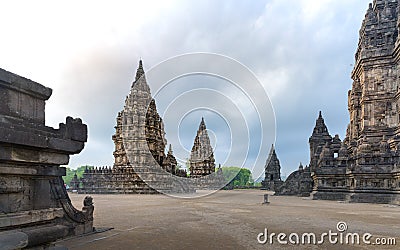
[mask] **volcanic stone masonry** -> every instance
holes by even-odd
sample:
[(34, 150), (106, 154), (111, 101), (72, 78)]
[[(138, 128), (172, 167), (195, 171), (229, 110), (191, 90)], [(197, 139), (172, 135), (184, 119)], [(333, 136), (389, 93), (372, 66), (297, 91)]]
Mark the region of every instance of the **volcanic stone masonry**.
[(16, 249), (46, 245), (60, 238), (92, 232), (93, 228), (93, 205), (91, 197), (85, 197), (83, 211), (78, 210), (72, 206), (62, 178), (66, 173), (66, 169), (59, 166), (69, 164), (69, 155), (78, 153), (82, 150), (87, 139), (87, 127), (80, 119), (66, 118), (66, 123), (60, 123), (59, 130), (45, 126), (45, 102), (52, 95), (52, 90), (42, 85), (7, 71), (0, 69), (0, 222), (0, 246), (4, 249)]
[[(351, 76), (353, 81), (352, 88), (348, 93), (348, 108), (350, 120), (346, 133), (346, 137), (342, 142), (338, 136), (331, 138), (320, 114), (315, 128), (310, 140), (310, 163), (309, 170), (314, 185), (310, 191), (313, 199), (319, 199), (342, 200), (354, 202), (364, 202), (400, 204), (400, 130), (400, 68), (399, 64), (400, 56), (400, 39), (398, 35), (400, 26), (399, 6), (397, 0), (376, 0), (370, 4), (360, 29), (358, 46), (355, 56), (355, 64)], [(306, 179), (310, 177), (301, 175)]]

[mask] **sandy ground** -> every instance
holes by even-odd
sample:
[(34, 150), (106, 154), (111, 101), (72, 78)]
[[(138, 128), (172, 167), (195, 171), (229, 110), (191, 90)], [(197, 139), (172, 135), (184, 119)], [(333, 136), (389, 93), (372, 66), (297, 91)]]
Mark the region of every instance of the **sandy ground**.
[[(184, 199), (174, 198), (163, 195), (92, 195), (95, 205), (94, 223), (96, 228), (102, 228), (113, 227), (114, 229), (101, 233), (67, 239), (57, 243), (72, 249), (222, 249), (354, 249), (400, 249), (400, 207), (396, 206), (377, 204), (360, 204), (331, 201), (317, 201), (299, 197), (270, 196), (270, 205), (262, 205), (264, 191), (258, 190), (234, 190), (232, 191), (221, 191), (209, 196), (193, 199)], [(371, 242), (377, 237), (394, 237), (398, 246), (389, 246), (367, 245), (363, 243), (359, 245), (337, 244), (330, 244), (327, 236), (323, 245), (303, 244), (295, 245), (291, 244), (285, 245), (279, 244), (275, 236), (273, 243), (259, 244), (256, 237), (267, 228), (269, 233), (287, 233), (287, 238), (290, 233), (297, 233), (301, 237), (303, 233), (315, 233), (318, 241), (321, 234), (330, 230), (337, 232), (336, 224), (341, 221), (346, 222), (348, 229), (343, 233), (358, 233), (362, 236), (365, 232), (373, 235)], [(80, 209), (85, 195), (70, 194), (71, 199), (76, 207)]]

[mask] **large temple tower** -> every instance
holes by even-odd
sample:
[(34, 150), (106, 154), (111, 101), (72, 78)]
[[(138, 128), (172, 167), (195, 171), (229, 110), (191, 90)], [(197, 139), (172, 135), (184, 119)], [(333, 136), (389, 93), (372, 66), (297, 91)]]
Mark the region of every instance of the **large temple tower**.
[[(150, 156), (156, 160), (157, 164), (164, 167), (164, 162), (166, 158), (165, 149), (167, 142), (165, 138), (164, 125), (162, 120), (157, 111), (155, 101), (151, 96), (150, 88), (147, 84), (143, 68), (142, 61), (140, 60), (135, 79), (132, 85), (132, 89), (126, 99), (124, 110), (119, 113), (117, 119), (116, 133), (112, 138), (115, 144), (115, 149), (114, 153), (115, 159), (114, 168), (125, 167), (135, 163), (129, 162), (123, 142), (123, 137), (135, 142), (129, 144), (133, 147), (131, 151), (134, 152), (134, 158), (136, 164), (144, 162), (135, 160), (135, 157), (139, 157), (147, 158)], [(146, 142), (148, 147), (141, 145), (145, 147), (138, 147), (141, 142)], [(151, 159), (144, 159), (145, 163), (151, 165)], [(151, 155), (147, 154), (149, 149)], [(175, 170), (175, 168), (173, 168), (167, 170)]]
[(396, 43), (398, 36), (398, 5), (397, 0), (375, 0), (369, 7), (366, 14), (359, 33), (360, 34), (358, 46), (355, 56), (355, 64), (351, 77), (353, 81), (352, 88), (348, 94), (348, 108), (350, 116), (350, 121), (346, 135), (346, 141), (349, 147), (350, 153), (359, 146), (361, 139), (364, 143), (379, 144), (384, 134), (387, 140), (391, 140), (391, 145), (394, 149), (399, 140), (394, 138), (399, 122), (399, 116), (398, 95), (399, 91), (398, 70), (398, 50)]
[[(149, 85), (147, 83), (142, 62), (140, 59), (136, 75), (129, 94), (126, 98), (124, 108), (118, 115), (116, 121), (115, 134), (111, 137), (115, 144), (114, 157), (114, 164), (112, 169), (88, 169), (85, 173), (82, 181), (83, 185), (83, 191), (94, 193), (98, 192), (107, 193), (154, 193), (160, 191), (166, 192), (170, 191), (172, 187), (170, 182), (168, 173), (184, 177), (187, 174), (181, 171), (177, 172), (177, 162), (173, 155), (171, 145), (167, 156), (165, 153), (166, 142), (163, 122), (157, 111), (155, 100), (152, 98)], [(155, 190), (148, 185), (154, 183), (158, 190)]]
[[(326, 143), (319, 155), (311, 156), (312, 173), (314, 182), (313, 199), (336, 199), (360, 202), (395, 203), (400, 204), (400, 172), (398, 168), (400, 155), (400, 100), (399, 62), (400, 56), (400, 42), (398, 35), (400, 21), (398, 0), (374, 0), (368, 9), (359, 32), (359, 42), (355, 57), (355, 63), (351, 77), (353, 81), (351, 89), (348, 93), (348, 109), (350, 117), (350, 122), (347, 128), (345, 140), (340, 144), (339, 138), (334, 138)], [(310, 149), (313, 150), (312, 142), (310, 137)], [(319, 159), (316, 165), (314, 159)], [(334, 153), (338, 153), (336, 158)]]

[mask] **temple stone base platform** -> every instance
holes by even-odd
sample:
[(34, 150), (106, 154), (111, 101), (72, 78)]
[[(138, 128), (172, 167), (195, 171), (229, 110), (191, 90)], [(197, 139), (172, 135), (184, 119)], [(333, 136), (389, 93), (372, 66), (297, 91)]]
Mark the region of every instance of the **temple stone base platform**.
[(0, 249), (16, 249), (45, 246), (60, 238), (93, 232), (93, 215), (94, 207), (91, 197), (85, 197), (82, 210), (77, 210), (72, 204), (67, 193), (62, 177), (66, 174), (66, 169), (59, 166), (69, 164), (69, 155), (78, 153), (82, 150), (87, 139), (87, 126), (79, 119), (67, 118), (65, 123), (60, 123), (59, 130), (45, 126), (45, 101), (51, 96), (52, 90), (42, 85), (7, 71), (0, 69), (0, 206)]

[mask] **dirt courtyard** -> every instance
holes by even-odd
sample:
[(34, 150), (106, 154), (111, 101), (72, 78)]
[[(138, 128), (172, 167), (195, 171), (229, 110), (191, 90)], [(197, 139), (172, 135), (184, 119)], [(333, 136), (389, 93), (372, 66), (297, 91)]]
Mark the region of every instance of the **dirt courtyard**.
[[(234, 190), (230, 191), (221, 191), (205, 197), (192, 199), (182, 199), (161, 195), (92, 195), (95, 205), (94, 222), (95, 228), (115, 228), (108, 231), (64, 240), (57, 243), (72, 249), (206, 249), (315, 249), (319, 248), (328, 249), (398, 249), (400, 242), (400, 207), (391, 205), (346, 203), (334, 201), (318, 201), (307, 198), (282, 196), (269, 196), (270, 204), (263, 206), (263, 195), (267, 192), (260, 190)], [(318, 242), (322, 233), (334, 232), (338, 233), (337, 228), (338, 221), (347, 223), (347, 230), (342, 233), (357, 233), (361, 236), (366, 233), (370, 233), (373, 237), (368, 240), (374, 244), (376, 238), (395, 238), (397, 246), (367, 245), (360, 239), (360, 245), (341, 243), (331, 244), (326, 236), (322, 245), (301, 244), (302, 233), (315, 233)], [(285, 233), (287, 242), (290, 234), (300, 235), (300, 243), (296, 245), (288, 243), (287, 245), (278, 243), (277, 236), (272, 237), (273, 243), (260, 244), (257, 239), (260, 233), (264, 233), (266, 228), (269, 236), (273, 234)], [(75, 207), (81, 209), (85, 195), (79, 194), (69, 194)], [(259, 239), (264, 240), (263, 234)]]

